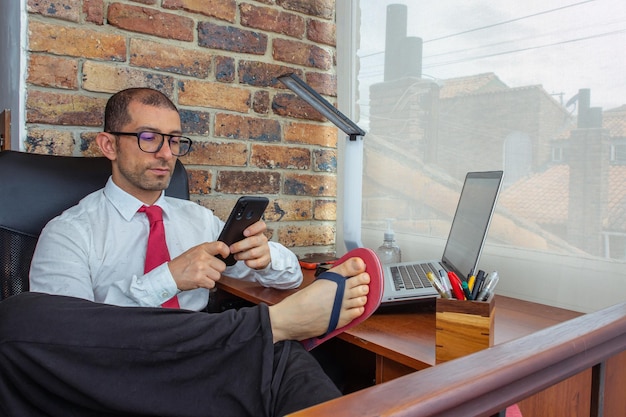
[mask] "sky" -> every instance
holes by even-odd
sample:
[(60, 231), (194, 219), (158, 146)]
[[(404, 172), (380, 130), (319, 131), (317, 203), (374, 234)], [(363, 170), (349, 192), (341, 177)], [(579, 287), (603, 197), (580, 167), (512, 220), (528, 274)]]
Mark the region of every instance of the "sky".
[(608, 110), (626, 104), (626, 0), (475, 0), (468, 2), (457, 0), (360, 0), (362, 25), (359, 54), (362, 70), (360, 75), (361, 97), (366, 99), (368, 84), (383, 81), (384, 46), (387, 4), (404, 4), (407, 8), (407, 36), (421, 37), (423, 41), (423, 77), (436, 80), (492, 72), (510, 87), (540, 85), (557, 99), (565, 103), (584, 87), (591, 90), (591, 106)]

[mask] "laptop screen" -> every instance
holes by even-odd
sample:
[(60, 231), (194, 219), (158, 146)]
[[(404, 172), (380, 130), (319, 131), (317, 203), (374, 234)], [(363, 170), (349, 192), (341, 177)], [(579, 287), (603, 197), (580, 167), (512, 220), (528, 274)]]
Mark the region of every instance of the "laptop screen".
[(500, 188), (503, 171), (490, 171), (488, 172), (471, 172), (467, 174), (447, 241), (442, 260), (446, 268), (454, 270), (466, 277), (470, 274), (475, 274), (480, 256), (486, 237)]

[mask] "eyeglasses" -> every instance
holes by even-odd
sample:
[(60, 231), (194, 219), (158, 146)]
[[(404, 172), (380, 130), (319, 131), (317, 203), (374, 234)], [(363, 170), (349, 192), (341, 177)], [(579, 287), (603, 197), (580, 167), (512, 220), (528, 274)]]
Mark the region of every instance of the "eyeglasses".
[(178, 156), (184, 156), (191, 150), (192, 141), (190, 138), (182, 136), (172, 135), (148, 131), (143, 131), (138, 133), (128, 132), (106, 132), (114, 135), (125, 136), (133, 136), (137, 137), (138, 145), (141, 150), (147, 153), (157, 153), (162, 147), (166, 137), (168, 138), (168, 144), (173, 155)]

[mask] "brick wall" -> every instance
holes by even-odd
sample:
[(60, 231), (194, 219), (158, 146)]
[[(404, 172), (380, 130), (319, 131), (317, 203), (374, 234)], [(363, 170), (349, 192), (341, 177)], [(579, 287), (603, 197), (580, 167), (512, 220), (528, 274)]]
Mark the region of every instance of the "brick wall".
[(270, 0), (250, 1), (226, 0), (28, 0), (28, 59), (25, 149), (30, 152), (90, 156), (99, 154), (93, 139), (101, 128), (105, 102), (112, 93), (128, 87), (147, 86), (162, 90), (180, 107), (184, 132), (194, 140), (193, 152), (182, 158), (189, 171), (192, 199), (213, 210), (222, 218), (226, 217), (236, 198), (243, 194), (260, 194), (271, 198), (266, 217), (272, 239), (281, 242), (299, 254), (335, 250), (337, 130), (278, 82), (275, 76), (294, 71), (333, 103), (336, 95), (335, 0)]

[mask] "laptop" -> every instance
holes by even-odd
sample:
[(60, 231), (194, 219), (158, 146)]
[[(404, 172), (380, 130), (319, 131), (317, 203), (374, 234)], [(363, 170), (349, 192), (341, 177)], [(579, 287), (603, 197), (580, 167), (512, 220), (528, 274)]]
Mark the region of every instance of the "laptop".
[(486, 172), (471, 172), (467, 173), (442, 257), (438, 260), (394, 263), (383, 265), (385, 283), (382, 304), (388, 304), (433, 298), (440, 296), (435, 288), (431, 285), (426, 276), (427, 271), (433, 272), (438, 278), (440, 269), (446, 272), (453, 271), (461, 278), (475, 274), (487, 234), (501, 186), (503, 171), (490, 171)]

